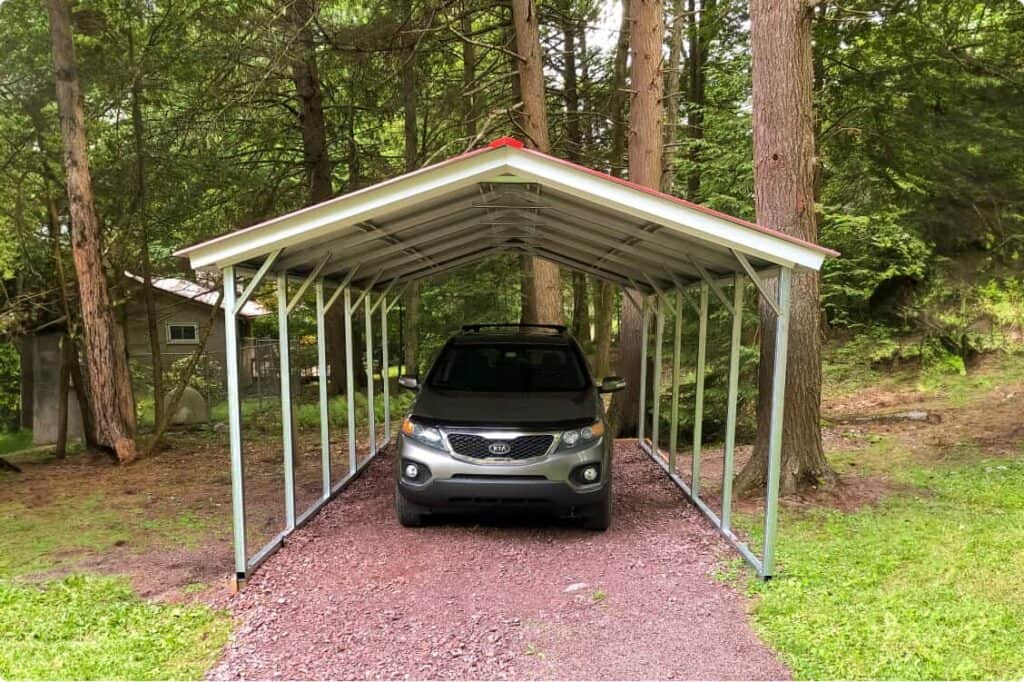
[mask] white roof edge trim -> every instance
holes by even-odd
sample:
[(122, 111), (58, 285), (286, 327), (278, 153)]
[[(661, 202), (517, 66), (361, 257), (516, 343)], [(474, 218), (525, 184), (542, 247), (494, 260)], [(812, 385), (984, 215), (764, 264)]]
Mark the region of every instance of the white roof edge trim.
[(566, 164), (529, 154), (519, 154), (511, 163), (530, 181), (546, 185), (577, 198), (673, 229), (688, 236), (742, 252), (785, 267), (800, 266), (819, 271), (827, 255), (820, 251), (680, 204), (668, 199), (604, 179)]
[(293, 213), (180, 250), (175, 255), (188, 257), (194, 269), (229, 266), (265, 254), (273, 249), (287, 247), (372, 218), (382, 210), (395, 211), (424, 199), (449, 193), (484, 180), (507, 165), (507, 154), (493, 153), (506, 150), (502, 149), (461, 159), (401, 176)]
[(519, 183), (536, 183), (580, 200), (645, 221), (653, 222), (692, 238), (746, 254), (786, 268), (798, 267), (819, 270), (828, 254), (818, 249), (755, 229), (642, 190), (604, 178), (560, 160), (508, 146), (482, 150), (379, 183), (366, 188), (178, 251), (175, 255), (188, 257), (193, 269), (212, 269), (238, 264), (278, 248), (286, 248), (374, 218), (383, 212), (392, 213), (426, 200), (458, 191), (479, 182), (492, 182), (502, 173), (517, 175)]

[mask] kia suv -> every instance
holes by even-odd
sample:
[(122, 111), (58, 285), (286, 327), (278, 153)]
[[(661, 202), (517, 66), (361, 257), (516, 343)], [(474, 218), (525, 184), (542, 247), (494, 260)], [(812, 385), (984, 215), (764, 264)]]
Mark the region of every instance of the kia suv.
[(398, 383), (418, 393), (398, 437), (395, 507), (399, 522), (405, 526), (418, 526), (433, 513), (484, 510), (535, 510), (581, 519), (585, 527), (605, 531), (611, 520), (612, 441), (606, 430), (602, 393), (616, 392), (626, 386), (622, 378), (608, 377), (596, 385), (578, 343), (559, 325), (468, 325), (447, 342), (421, 384), (415, 377), (402, 376)]

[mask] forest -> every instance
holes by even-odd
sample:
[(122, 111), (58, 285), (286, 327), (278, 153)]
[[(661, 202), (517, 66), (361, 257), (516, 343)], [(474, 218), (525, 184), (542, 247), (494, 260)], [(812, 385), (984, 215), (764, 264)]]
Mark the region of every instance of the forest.
[[(799, 677), (1014, 677), (1024, 670), (1014, 633), (1024, 636), (1011, 592), (1022, 584), (1001, 553), (1000, 527), (979, 518), (997, 508), (1020, 536), (1024, 322), (1024, 7), (1020, 0), (504, 0), (495, 4), (471, 0), (0, 0), (0, 517), (16, 529), (0, 546), (0, 601), (0, 637), (21, 641), (15, 622), (44, 619), (55, 591), (36, 591), (13, 579), (51, 580), (85, 611), (116, 604), (155, 626), (138, 637), (141, 658), (126, 667), (118, 647), (58, 670), (34, 644), (0, 659), (0, 677), (197, 677), (211, 669), (232, 626), (204, 601), (223, 571), (228, 521), (201, 482), (220, 481), (226, 456), (224, 357), (205, 350), (222, 299), (217, 294), (195, 349), (169, 364), (161, 355), (162, 318), (152, 283), (179, 277), (221, 291), (218, 277), (193, 273), (176, 250), (437, 163), (508, 136), (546, 153), (833, 249), (841, 254), (798, 282), (784, 448), (801, 464), (784, 470), (785, 522), (792, 532), (780, 560), (800, 581), (750, 585), (728, 559), (703, 572), (759, 600), (751, 618), (758, 636)], [(407, 287), (388, 323), (388, 353), (399, 368), (379, 382), (423, 371), (461, 324), (512, 321), (565, 323), (580, 342), (597, 377), (621, 373), (636, 392), (641, 314), (617, 285), (531, 257), (501, 255)], [(742, 532), (758, 534), (744, 519), (763, 487), (764, 360), (771, 351), (764, 307), (749, 301), (741, 333), (738, 437), (749, 465), (736, 479)], [(35, 447), (24, 409), (28, 340), (58, 333), (59, 431), (56, 446)], [(719, 447), (726, 435), (728, 314), (716, 308), (711, 315), (704, 422), (684, 415), (674, 436)], [(164, 610), (167, 593), (142, 580), (123, 544), (149, 558), (180, 536), (197, 565), (207, 549), (219, 557), (215, 566), (172, 578), (174, 614)], [(257, 391), (242, 406), (257, 460), (281, 430), (280, 402)], [(147, 512), (119, 492), (114, 514), (104, 507), (121, 486), (158, 496), (174, 487), (165, 472), (195, 468), (184, 511), (162, 501)], [(974, 601), (949, 617), (978, 635), (961, 643), (941, 614), (925, 614), (927, 584), (952, 606), (959, 580)], [(318, 320), (307, 301), (291, 318), (292, 357), (314, 358)], [(211, 427), (184, 430), (169, 423), (188, 388), (209, 402)], [(329, 419), (343, 425), (348, 409), (365, 425), (366, 394), (344, 401), (342, 372), (331, 371)], [(938, 584), (924, 573), (953, 526), (964, 532), (950, 543), (964, 551)], [(317, 431), (314, 388), (299, 381), (295, 417), (299, 430)], [(327, 352), (334, 368), (344, 363), (341, 315), (327, 318)], [(888, 609), (914, 653), (906, 655), (871, 623)], [(634, 437), (641, 416), (613, 401), (612, 422), (621, 437)], [(252, 319), (245, 338), (276, 340), (278, 319), (268, 314)], [(69, 392), (79, 397), (84, 442), (69, 437)], [(54, 541), (64, 518), (95, 518), (100, 526), (74, 525), (79, 539)], [(126, 349), (125, 328), (145, 328), (149, 347)], [(793, 219), (781, 204), (806, 190), (809, 205)], [(842, 647), (850, 637), (864, 638), (890, 657)], [(796, 154), (775, 165), (765, 161), (768, 141)], [(390, 414), (399, 416), (413, 398), (392, 390)], [(275, 289), (264, 285), (253, 299), (273, 311)], [(99, 498), (77, 495), (74, 482), (96, 481)], [(855, 614), (836, 625), (816, 603)], [(512, 668), (524, 676), (557, 675), (563, 668)], [(678, 387), (687, 405), (696, 395), (690, 373)], [(99, 571), (80, 569), (103, 555), (117, 557)], [(33, 495), (69, 507), (30, 509)], [(465, 668), (461, 677), (489, 677), (499, 669)], [(911, 559), (892, 548), (905, 541), (921, 549)], [(363, 676), (362, 669), (337, 667), (328, 676)], [(698, 349), (684, 345), (685, 363), (694, 366)], [(685, 338), (696, 338), (697, 321), (686, 319)], [(663, 669), (652, 676), (712, 673)], [(128, 573), (131, 585), (101, 576)], [(378, 678), (407, 672), (382, 666)], [(74, 633), (55, 639), (74, 649)]]

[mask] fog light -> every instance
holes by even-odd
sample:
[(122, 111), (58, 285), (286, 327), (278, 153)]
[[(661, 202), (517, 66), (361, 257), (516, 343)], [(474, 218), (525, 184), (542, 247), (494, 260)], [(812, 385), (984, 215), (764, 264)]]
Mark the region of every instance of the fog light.
[(582, 474), (585, 481), (589, 483), (595, 482), (599, 476), (599, 472), (597, 466), (590, 466), (583, 469)]
[(406, 465), (404, 472), (407, 478), (412, 479), (416, 479), (419, 473), (419, 469), (417, 465), (412, 463)]

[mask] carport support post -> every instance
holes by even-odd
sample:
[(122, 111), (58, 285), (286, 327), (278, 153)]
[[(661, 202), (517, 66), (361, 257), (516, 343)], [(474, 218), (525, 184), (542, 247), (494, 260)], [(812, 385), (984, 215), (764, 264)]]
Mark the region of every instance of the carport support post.
[(724, 451), (722, 490), (722, 509), (721, 522), (723, 530), (730, 530), (736, 427), (742, 325), (742, 313), (745, 281), (742, 275), (736, 274), (734, 280), (734, 294), (728, 382), (726, 427)]
[(287, 273), (283, 271), (277, 275), (277, 296), (279, 343), (279, 363), (281, 414), (283, 446), (286, 530), (291, 531), (295, 526), (294, 454), (293, 423), (290, 376), (290, 350), (289, 343)]
[(241, 440), (241, 419), (239, 385), (238, 331), (235, 308), (237, 295), (235, 270), (233, 266), (223, 268), (228, 414), (230, 452), (233, 530), (233, 543), (236, 587), (240, 587), (246, 577), (247, 569), (244, 487), (244, 471)]
[(352, 337), (352, 317), (353, 313), (350, 287), (346, 286), (344, 290), (344, 315), (346, 363), (346, 404), (348, 431), (349, 459), (349, 467), (348, 476), (354, 475), (356, 471), (356, 428), (354, 370), (354, 353)]
[(766, 499), (763, 567), (762, 574), (766, 579), (774, 574), (775, 547), (780, 479), (784, 405), (786, 385), (792, 270), (781, 267), (778, 278), (778, 310), (776, 321), (771, 400), (771, 412), (768, 455), (769, 459)]
[(374, 394), (373, 363), (374, 362), (372, 333), (373, 331), (371, 301), (371, 291), (366, 291), (364, 297), (365, 337), (365, 356), (367, 387), (367, 401), (370, 453), (371, 457), (377, 450), (376, 440)]
[(698, 329), (698, 347), (696, 365), (695, 394), (695, 410), (693, 436), (691, 479), (691, 488), (693, 497), (699, 499), (701, 467), (702, 434), (703, 418), (706, 353), (707, 320), (708, 316), (709, 292), (708, 283), (704, 281), (700, 288), (699, 320)]
[(389, 397), (390, 399), (389, 374), (388, 323), (388, 306), (386, 295), (380, 303), (381, 313), (381, 334), (382, 374), (383, 418), (383, 432), (385, 444), (390, 443), (391, 433), (390, 410)]
[(330, 497), (332, 478), (331, 474), (330, 439), (327, 363), (326, 354), (326, 335), (324, 281), (318, 278), (315, 286), (318, 364), (318, 379), (320, 418), (320, 425), (322, 456), (322, 475), (323, 495), (325, 499)]
[[(647, 378), (648, 341), (651, 310), (647, 297), (643, 297), (642, 312), (641, 345), (640, 387), (639, 396), (638, 427), (638, 441), (643, 444), (645, 437)], [(629, 296), (628, 290), (624, 295)]]
[(682, 319), (682, 292), (676, 290), (674, 298), (675, 304), (674, 308), (675, 316), (674, 339), (672, 362), (672, 395), (668, 461), (670, 473), (675, 473), (678, 441), (679, 393), (681, 353)]
[(655, 453), (659, 453), (660, 404), (663, 352), (664, 312), (663, 298), (659, 293), (655, 309), (655, 337), (654, 360), (652, 383), (652, 425), (651, 430), (652, 448)]

